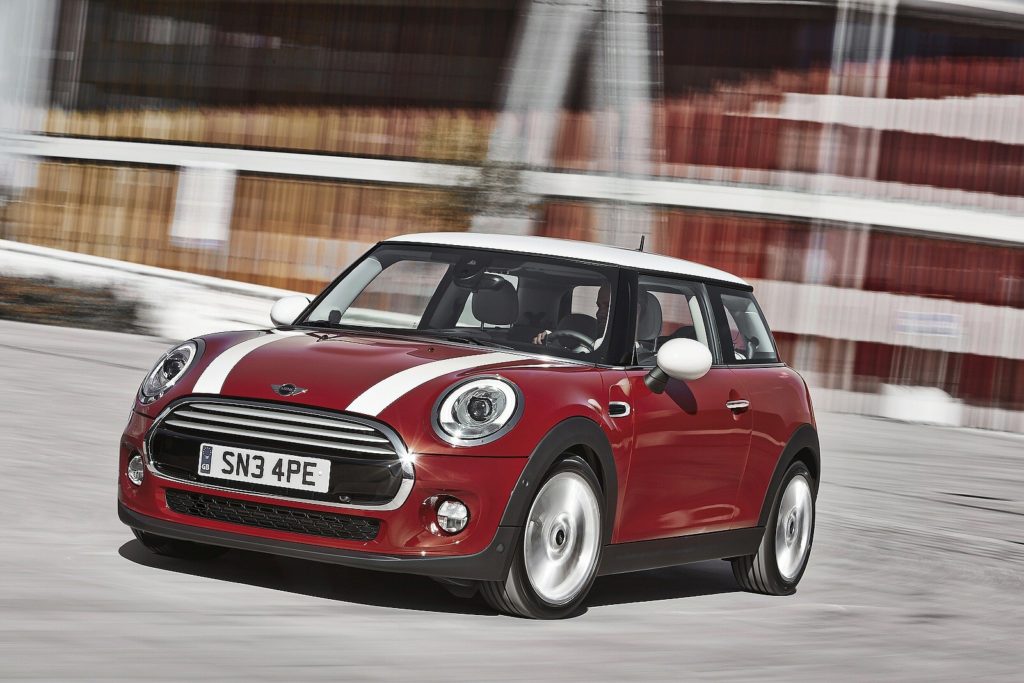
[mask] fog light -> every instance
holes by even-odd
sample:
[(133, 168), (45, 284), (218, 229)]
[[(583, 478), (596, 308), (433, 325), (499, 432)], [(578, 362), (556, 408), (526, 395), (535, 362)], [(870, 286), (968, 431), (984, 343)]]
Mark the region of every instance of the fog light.
[(449, 498), (444, 500), (438, 507), (436, 515), (438, 527), (447, 533), (454, 534), (459, 532), (465, 528), (469, 520), (469, 511), (465, 504), (458, 500)]
[(127, 468), (127, 478), (136, 486), (141, 485), (144, 477), (144, 471), (145, 469), (143, 460), (141, 456), (137, 454), (130, 459)]

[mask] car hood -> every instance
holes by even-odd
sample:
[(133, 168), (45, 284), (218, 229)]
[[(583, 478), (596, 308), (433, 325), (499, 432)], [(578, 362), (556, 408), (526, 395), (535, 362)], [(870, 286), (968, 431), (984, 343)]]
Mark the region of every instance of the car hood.
[[(544, 359), (484, 347), (478, 348), (434, 342), (418, 338), (350, 333), (318, 333), (275, 330), (228, 345), (207, 361), (204, 368), (198, 372), (191, 393), (208, 394), (280, 401), (356, 413), (375, 417), (407, 395), (412, 394), (425, 385), (441, 381), (450, 382), (469, 374), (484, 374), (488, 371), (544, 363)], [(292, 395), (283, 397), (273, 386), (294, 385), (297, 389)]]

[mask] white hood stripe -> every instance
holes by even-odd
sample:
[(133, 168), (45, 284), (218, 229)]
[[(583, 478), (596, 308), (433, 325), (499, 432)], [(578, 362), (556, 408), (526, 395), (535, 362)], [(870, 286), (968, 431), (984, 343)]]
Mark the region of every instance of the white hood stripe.
[(370, 416), (376, 416), (395, 401), (410, 391), (427, 382), (450, 373), (517, 360), (523, 360), (523, 355), (495, 352), (441, 360), (427, 363), (401, 371), (383, 380), (365, 391), (351, 402), (345, 410)]
[(229, 374), (244, 357), (265, 345), (304, 333), (297, 331), (272, 331), (271, 333), (253, 338), (230, 347), (210, 363), (196, 382), (193, 393), (219, 394)]

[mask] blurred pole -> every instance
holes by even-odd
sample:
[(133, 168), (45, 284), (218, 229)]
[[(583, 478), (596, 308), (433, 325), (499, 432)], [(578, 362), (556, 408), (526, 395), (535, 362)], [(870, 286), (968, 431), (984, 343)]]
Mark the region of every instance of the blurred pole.
[[(873, 98), (885, 99), (887, 92), (897, 0), (840, 0), (837, 7), (828, 90), (830, 96), (841, 95), (866, 98), (865, 106), (871, 106)], [(876, 178), (880, 136), (880, 130), (867, 128), (857, 130), (853, 139), (843, 140), (841, 129), (833, 121), (840, 120), (834, 110), (839, 106), (837, 98), (828, 97), (823, 99), (830, 110), (822, 120), (826, 121), (818, 164), (819, 177), (817, 190), (823, 193), (833, 192), (832, 181), (840, 170), (846, 171), (845, 175), (869, 179)]]
[(60, 0), (59, 29), (55, 40), (56, 52), (54, 59), (52, 91), (54, 106), (70, 111), (80, 107), (80, 86), (87, 21), (89, 14), (89, 0)]
[[(657, 83), (654, 77), (655, 44), (660, 13), (649, 11), (649, 0), (533, 0), (524, 18), (510, 64), (503, 108), (491, 139), (486, 168), (551, 167), (574, 68), (582, 53), (592, 47), (591, 101), (596, 123), (595, 142), (591, 154), (597, 169), (615, 176), (649, 176), (651, 172), (652, 137), (652, 98)], [(644, 234), (652, 238), (652, 208), (635, 203), (604, 204), (597, 209), (596, 241), (635, 248)], [(484, 200), (484, 211), (474, 217), (470, 230), (510, 234), (530, 234), (534, 231), (533, 218), (527, 211), (499, 213), (487, 210), (501, 202)], [(516, 184), (514, 174), (507, 173), (487, 191), (524, 194), (524, 205), (533, 200)], [(589, 31), (597, 34), (593, 46), (587, 45), (584, 38)]]
[[(655, 87), (652, 75), (652, 35), (647, 0), (606, 0), (597, 42), (593, 86), (596, 127), (594, 157), (600, 170), (616, 176), (651, 176), (652, 132), (652, 97)], [(596, 241), (636, 249), (642, 234), (653, 240), (652, 217), (655, 212), (648, 206), (637, 203), (603, 204), (597, 211)]]
[[(839, 193), (834, 181), (840, 176), (874, 179), (877, 175), (881, 130), (869, 128), (856, 129), (852, 132), (832, 122), (840, 120), (834, 110), (840, 106), (838, 96), (864, 97), (862, 106), (870, 107), (887, 95), (890, 62), (898, 0), (839, 0), (837, 5), (827, 97), (821, 99), (827, 109), (821, 118), (825, 123), (822, 132), (813, 191), (825, 201), (829, 195)], [(836, 225), (815, 221), (811, 224), (802, 280), (807, 283), (861, 289), (864, 283), (871, 226), (864, 224)], [(852, 389), (854, 364), (853, 344), (847, 345), (837, 368), (822, 368), (814, 340), (802, 338), (796, 344), (795, 365), (821, 376), (819, 382), (830, 388)], [(814, 311), (826, 310), (827, 302), (819, 300), (829, 292), (826, 287), (811, 288), (812, 300), (803, 308), (809, 316)]]
[[(490, 141), (486, 165), (494, 167), (549, 167), (553, 156), (562, 112), (567, 97), (569, 82), (581, 45), (581, 36), (596, 20), (599, 0), (531, 0), (521, 25), (509, 66), (503, 106)], [(471, 231), (511, 234), (531, 234), (533, 230), (532, 216), (527, 213), (520, 215), (490, 215), (486, 212), (473, 217)], [(507, 188), (495, 188), (496, 193), (502, 191), (523, 192), (515, 184), (514, 176), (508, 175)]]
[(8, 136), (39, 131), (43, 128), (49, 102), (49, 80), (57, 6), (56, 0), (0, 0), (0, 189), (5, 188), (15, 191), (34, 185), (34, 169), (30, 162), (16, 154), (17, 144)]

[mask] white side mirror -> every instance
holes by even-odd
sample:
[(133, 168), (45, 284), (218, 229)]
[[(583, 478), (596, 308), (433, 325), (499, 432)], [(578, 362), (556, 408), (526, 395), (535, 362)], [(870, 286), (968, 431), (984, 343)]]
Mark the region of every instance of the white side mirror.
[(655, 393), (663, 393), (669, 378), (685, 381), (694, 381), (707, 374), (713, 361), (709, 349), (703, 344), (695, 340), (682, 338), (669, 340), (657, 352), (657, 366), (643, 379), (649, 389)]
[(285, 326), (293, 324), (298, 316), (303, 312), (310, 302), (310, 299), (304, 296), (291, 296), (280, 299), (276, 302), (271, 309), (270, 316), (272, 323), (276, 326)]

